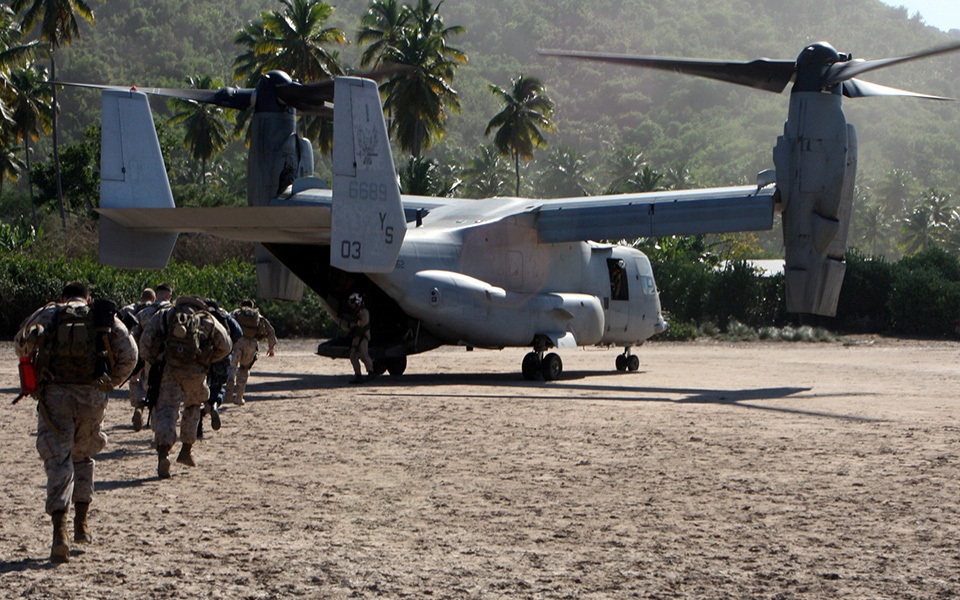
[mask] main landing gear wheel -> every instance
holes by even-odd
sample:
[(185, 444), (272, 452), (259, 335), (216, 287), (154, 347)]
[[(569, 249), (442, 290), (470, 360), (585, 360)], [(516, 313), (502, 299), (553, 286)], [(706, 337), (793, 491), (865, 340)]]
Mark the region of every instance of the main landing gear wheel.
[(559, 355), (555, 353), (545, 355), (541, 362), (541, 373), (545, 381), (551, 381), (557, 379), (562, 372), (562, 361)]
[(374, 372), (379, 375), (383, 375), (386, 371), (392, 376), (399, 376), (404, 373), (407, 365), (407, 360), (406, 356), (399, 357), (373, 360)]
[(616, 370), (622, 372), (629, 370), (630, 371), (638, 371), (640, 364), (639, 357), (631, 353), (630, 348), (626, 348), (623, 354), (617, 355), (615, 362)]
[(627, 370), (627, 366), (628, 358), (626, 355), (621, 354), (616, 356), (615, 362), (616, 370), (622, 372)]
[(527, 353), (522, 360), (522, 372), (524, 379), (531, 380), (542, 379), (546, 381), (556, 380), (562, 372), (562, 361), (559, 355), (555, 353), (544, 354), (551, 345), (546, 336), (538, 335), (534, 338), (533, 351)]
[(534, 380), (540, 378), (541, 360), (537, 352), (529, 352), (524, 357), (522, 363), (522, 373), (525, 380)]

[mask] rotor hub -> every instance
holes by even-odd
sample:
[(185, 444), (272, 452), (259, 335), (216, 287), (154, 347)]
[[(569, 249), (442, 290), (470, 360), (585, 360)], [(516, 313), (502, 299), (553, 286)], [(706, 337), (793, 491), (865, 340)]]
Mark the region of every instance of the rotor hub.
[(852, 56), (847, 53), (840, 53), (830, 44), (826, 42), (819, 42), (806, 46), (796, 59), (796, 80), (793, 88), (793, 92), (811, 92), (828, 91), (832, 93), (842, 93), (842, 87), (838, 82), (827, 87), (824, 85), (831, 68), (834, 64), (851, 60)]
[(287, 73), (277, 70), (267, 72), (262, 76), (256, 87), (256, 99), (255, 104), (256, 108), (256, 112), (286, 112), (290, 108), (281, 103), (277, 94), (277, 87), (283, 85), (289, 85), (294, 81)]

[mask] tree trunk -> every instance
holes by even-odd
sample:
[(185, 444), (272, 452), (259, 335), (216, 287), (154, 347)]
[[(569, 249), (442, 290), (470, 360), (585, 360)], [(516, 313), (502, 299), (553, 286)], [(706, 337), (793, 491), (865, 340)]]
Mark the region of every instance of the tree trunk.
[(29, 141), (29, 135), (24, 136), (25, 157), (26, 169), (31, 209), (32, 220), (35, 229), (39, 227), (38, 218), (36, 210), (35, 200), (33, 190), (31, 174), (31, 163)]
[[(58, 114), (57, 85), (52, 85), (52, 130), (53, 152), (55, 168), (57, 196), (62, 227), (66, 230), (65, 207), (62, 185), (61, 168), (59, 156), (58, 139)], [(50, 48), (51, 66), (51, 81), (56, 81), (56, 67), (53, 47)]]
[(412, 151), (412, 156), (417, 157), (421, 155), (424, 133), (424, 127), (422, 119), (418, 119), (416, 126)]
[(518, 197), (520, 196), (520, 173), (519, 152), (514, 150), (515, 169), (516, 175), (516, 187), (515, 196)]

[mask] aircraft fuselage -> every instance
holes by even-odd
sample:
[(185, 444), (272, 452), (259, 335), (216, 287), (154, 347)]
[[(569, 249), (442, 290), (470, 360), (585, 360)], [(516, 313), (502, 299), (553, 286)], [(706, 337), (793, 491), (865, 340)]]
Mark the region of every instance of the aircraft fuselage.
[(408, 229), (395, 269), (390, 273), (368, 275), (372, 281), (397, 302), (402, 310), (443, 343), (457, 343), (483, 347), (527, 346), (533, 344), (535, 336), (546, 335), (554, 345), (638, 344), (665, 329), (651, 267), (646, 255), (632, 248), (587, 242), (552, 244), (538, 242), (534, 212), (516, 214), (516, 206), (529, 200), (499, 198), (458, 204), (431, 212), (423, 222), (431, 227)]

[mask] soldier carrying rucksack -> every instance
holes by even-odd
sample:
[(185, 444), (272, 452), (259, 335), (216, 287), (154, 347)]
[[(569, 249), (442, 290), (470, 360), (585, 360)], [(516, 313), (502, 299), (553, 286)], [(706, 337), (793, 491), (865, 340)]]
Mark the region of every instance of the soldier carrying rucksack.
[(91, 542), (87, 516), (94, 490), (94, 455), (104, 448), (107, 439), (101, 428), (107, 404), (107, 392), (122, 383), (131, 373), (137, 361), (137, 348), (126, 327), (116, 315), (116, 304), (103, 300), (92, 302), (86, 284), (75, 282), (63, 287), (60, 302), (47, 304), (25, 320), (15, 337), (15, 349), (22, 362), (35, 372), (38, 387), (30, 393), (38, 400), (37, 448), (43, 461), (47, 477), (46, 511), (53, 520), (53, 539), (50, 559), (55, 562), (67, 562), (71, 553), (65, 524), (70, 502), (75, 506), (74, 542)]
[[(142, 291), (139, 301), (123, 307), (117, 314), (127, 327), (136, 342), (139, 342), (139, 338), (142, 332), (141, 319), (151, 315), (157, 310), (157, 295), (152, 288), (147, 287)], [(135, 431), (139, 431), (143, 426), (143, 417), (142, 412), (145, 405), (145, 399), (147, 388), (147, 376), (150, 370), (141, 357), (128, 381), (130, 403), (134, 410), (132, 424)]]
[[(219, 430), (221, 422), (219, 412), (224, 399), (225, 387), (229, 377), (232, 353), (211, 364), (208, 374), (207, 381), (210, 392), (209, 400), (201, 409), (201, 418), (198, 424), (197, 435), (198, 440), (203, 438), (203, 417), (208, 413), (211, 418), (211, 425), (214, 430)], [(230, 313), (221, 308), (215, 299), (207, 298), (206, 302), (210, 313), (227, 331), (234, 348), (231, 353), (235, 350), (237, 341), (242, 337), (243, 330)]]
[(259, 347), (259, 340), (266, 340), (268, 344), (268, 356), (274, 357), (277, 340), (274, 328), (267, 319), (260, 312), (253, 300), (247, 299), (242, 301), (239, 308), (231, 314), (241, 326), (243, 333), (242, 337), (236, 342), (231, 361), (231, 372), (227, 387), (225, 401), (240, 405), (245, 403), (243, 396), (250, 371), (258, 357)]
[(158, 475), (161, 479), (170, 477), (170, 463), (168, 455), (177, 440), (176, 426), (182, 403), (183, 409), (180, 431), (181, 449), (176, 462), (190, 466), (196, 466), (192, 455), (202, 406), (209, 398), (207, 375), (211, 364), (229, 355), (232, 345), (226, 330), (209, 312), (203, 298), (182, 295), (173, 305), (157, 312), (147, 323), (140, 340), (140, 348), (146, 362), (163, 365), (155, 411), (154, 429), (158, 455)]

